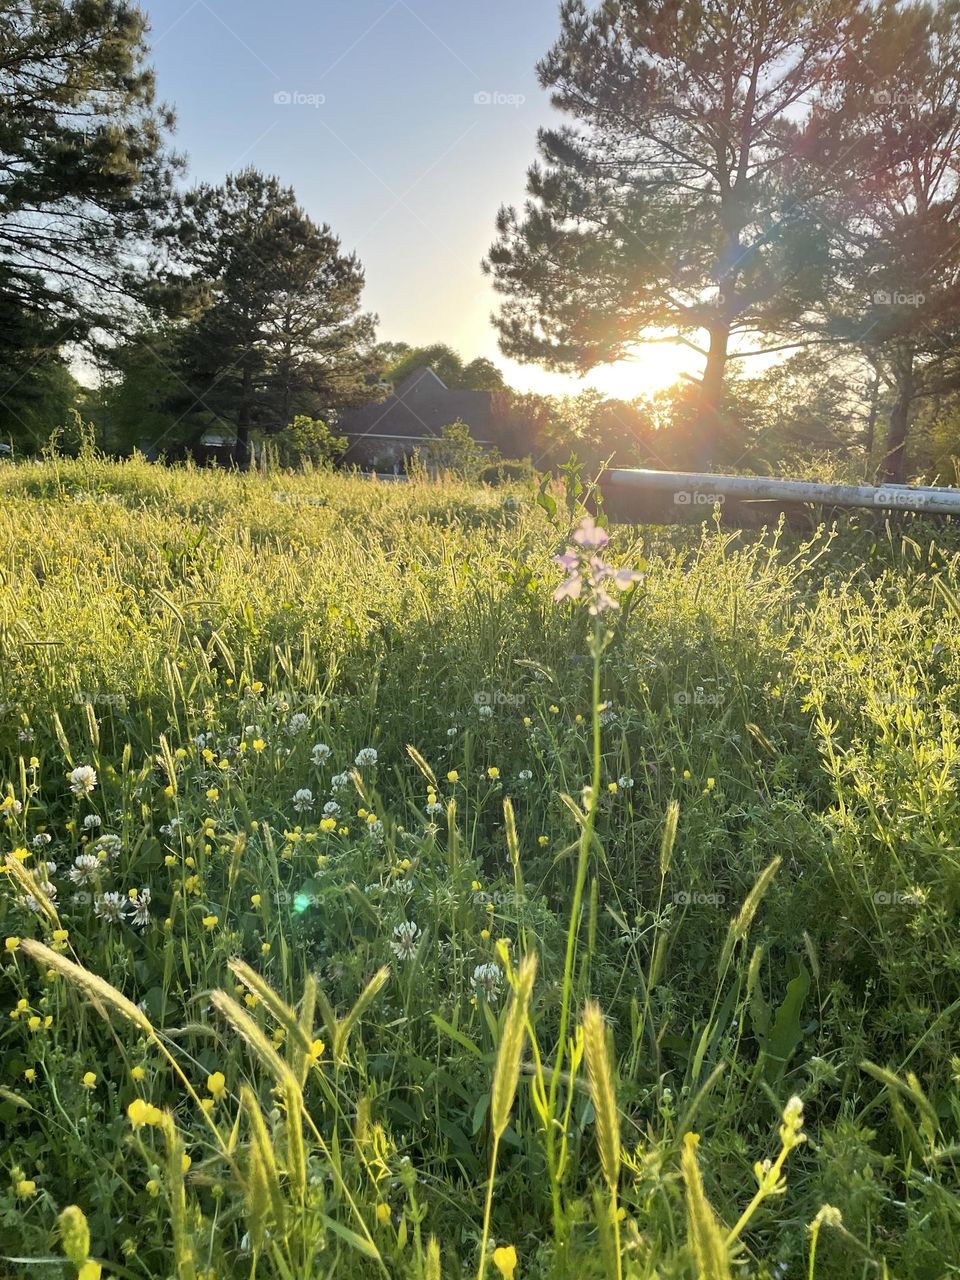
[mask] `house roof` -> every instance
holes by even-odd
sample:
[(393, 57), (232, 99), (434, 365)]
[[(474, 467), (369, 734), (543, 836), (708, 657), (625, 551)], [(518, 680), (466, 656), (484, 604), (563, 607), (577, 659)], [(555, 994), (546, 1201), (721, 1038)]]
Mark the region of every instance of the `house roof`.
[(362, 437), (409, 439), (415, 440), (440, 435), (443, 428), (459, 420), (467, 424), (475, 438), (482, 440), (491, 436), (493, 415), (491, 392), (450, 390), (432, 368), (425, 367), (415, 371), (395, 386), (393, 392), (384, 400), (341, 413), (337, 429), (354, 443)]

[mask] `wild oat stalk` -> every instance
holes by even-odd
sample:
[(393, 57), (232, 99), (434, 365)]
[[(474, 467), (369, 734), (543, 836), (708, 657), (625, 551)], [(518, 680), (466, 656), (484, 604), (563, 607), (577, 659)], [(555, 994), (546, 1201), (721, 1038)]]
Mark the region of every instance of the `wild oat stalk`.
[(728, 1245), (704, 1190), (696, 1156), (700, 1136), (688, 1132), (684, 1137), (681, 1155), (681, 1168), (685, 1190), (688, 1239), (697, 1265), (698, 1280), (732, 1280)]
[(531, 953), (523, 958), (516, 977), (512, 997), (505, 1016), (493, 1077), (490, 1110), (493, 1139), (484, 1215), (484, 1223), (478, 1275), (478, 1280), (483, 1280), (486, 1267), (492, 1199), (499, 1143), (509, 1121), (520, 1073), (522, 1052), (525, 1039), (529, 1006), (537, 968), (537, 956)]
[(602, 1171), (610, 1196), (610, 1219), (613, 1227), (615, 1256), (615, 1274), (619, 1280), (622, 1274), (618, 1204), (618, 1190), (620, 1170), (620, 1130), (613, 1070), (609, 1055), (605, 1022), (599, 1006), (595, 1001), (589, 1001), (585, 1007), (582, 1021), (585, 1057), (590, 1093), (595, 1115), (595, 1130)]

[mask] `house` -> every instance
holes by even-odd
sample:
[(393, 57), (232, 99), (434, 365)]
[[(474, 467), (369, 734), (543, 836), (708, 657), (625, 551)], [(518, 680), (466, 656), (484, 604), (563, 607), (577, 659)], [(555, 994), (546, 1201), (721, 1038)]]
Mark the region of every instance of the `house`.
[(432, 368), (426, 367), (415, 371), (397, 385), (387, 398), (357, 409), (341, 411), (335, 430), (337, 434), (348, 437), (348, 448), (343, 460), (344, 464), (385, 472), (400, 472), (405, 460), (428, 438), (441, 436), (443, 428), (459, 420), (468, 425), (474, 440), (487, 447), (497, 446), (492, 392), (455, 390), (448, 388)]

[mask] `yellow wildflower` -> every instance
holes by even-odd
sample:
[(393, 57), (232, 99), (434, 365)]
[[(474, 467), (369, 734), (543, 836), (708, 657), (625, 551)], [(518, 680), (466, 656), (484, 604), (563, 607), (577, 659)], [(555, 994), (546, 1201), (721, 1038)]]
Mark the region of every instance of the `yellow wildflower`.
[(127, 1116), (135, 1131), (145, 1125), (154, 1126), (160, 1123), (162, 1116), (160, 1109), (139, 1097), (130, 1102), (127, 1108)]
[(494, 1250), (492, 1259), (495, 1267), (504, 1280), (513, 1280), (518, 1261), (516, 1249), (512, 1246), (501, 1246)]

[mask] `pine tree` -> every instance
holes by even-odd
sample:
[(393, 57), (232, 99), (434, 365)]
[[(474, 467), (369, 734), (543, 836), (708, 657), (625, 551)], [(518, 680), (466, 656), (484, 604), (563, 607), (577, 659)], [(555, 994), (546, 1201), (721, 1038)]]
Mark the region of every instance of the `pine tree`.
[(173, 121), (170, 111), (156, 103), (153, 74), (146, 66), (146, 19), (139, 9), (125, 0), (0, 0), (0, 284), (6, 308), (20, 307), (32, 324), (44, 324), (59, 341), (84, 339), (93, 328), (114, 326), (141, 271), (145, 241), (167, 203), (179, 160), (166, 151), (165, 139)]
[(326, 225), (318, 226), (299, 208), (293, 190), (251, 168), (228, 178), (221, 187), (202, 186), (184, 197), (175, 232), (174, 254), (180, 270), (165, 281), (174, 294), (187, 301), (188, 318), (179, 337), (175, 370), (179, 388), (172, 404), (178, 414), (195, 422), (199, 431), (211, 422), (227, 422), (235, 430), (241, 454), (246, 454), (251, 431), (276, 432), (288, 426), (296, 416), (321, 417), (329, 410), (368, 401), (378, 362), (373, 349), (375, 318), (358, 310), (365, 277), (357, 257), (340, 253), (340, 242)]
[[(591, 12), (583, 0), (564, 0), (560, 38), (538, 68), (540, 81), (572, 123), (539, 134), (541, 161), (530, 169), (525, 210), (500, 209), (497, 240), (485, 264), (503, 301), (497, 322), (505, 354), (574, 373), (627, 356), (636, 343), (665, 332), (705, 356), (705, 371), (698, 390), (691, 460), (703, 465), (713, 457), (721, 430), (724, 374), (739, 345), (772, 333), (790, 339), (810, 302), (819, 296), (825, 264), (816, 227), (805, 205), (791, 198), (790, 186), (799, 122), (829, 79), (832, 65), (856, 24), (858, 0), (792, 0), (771, 6), (766, 0), (606, 0)], [(695, 339), (701, 330), (709, 336), (705, 351)]]
[(822, 219), (832, 227), (834, 269), (824, 311), (824, 329), (829, 335), (858, 345), (872, 354), (892, 392), (882, 471), (887, 480), (904, 481), (908, 430), (918, 402), (960, 388), (960, 79), (960, 1), (902, 6), (894, 0), (883, 0), (837, 74), (836, 111), (812, 113), (805, 144), (811, 188), (827, 192)]

